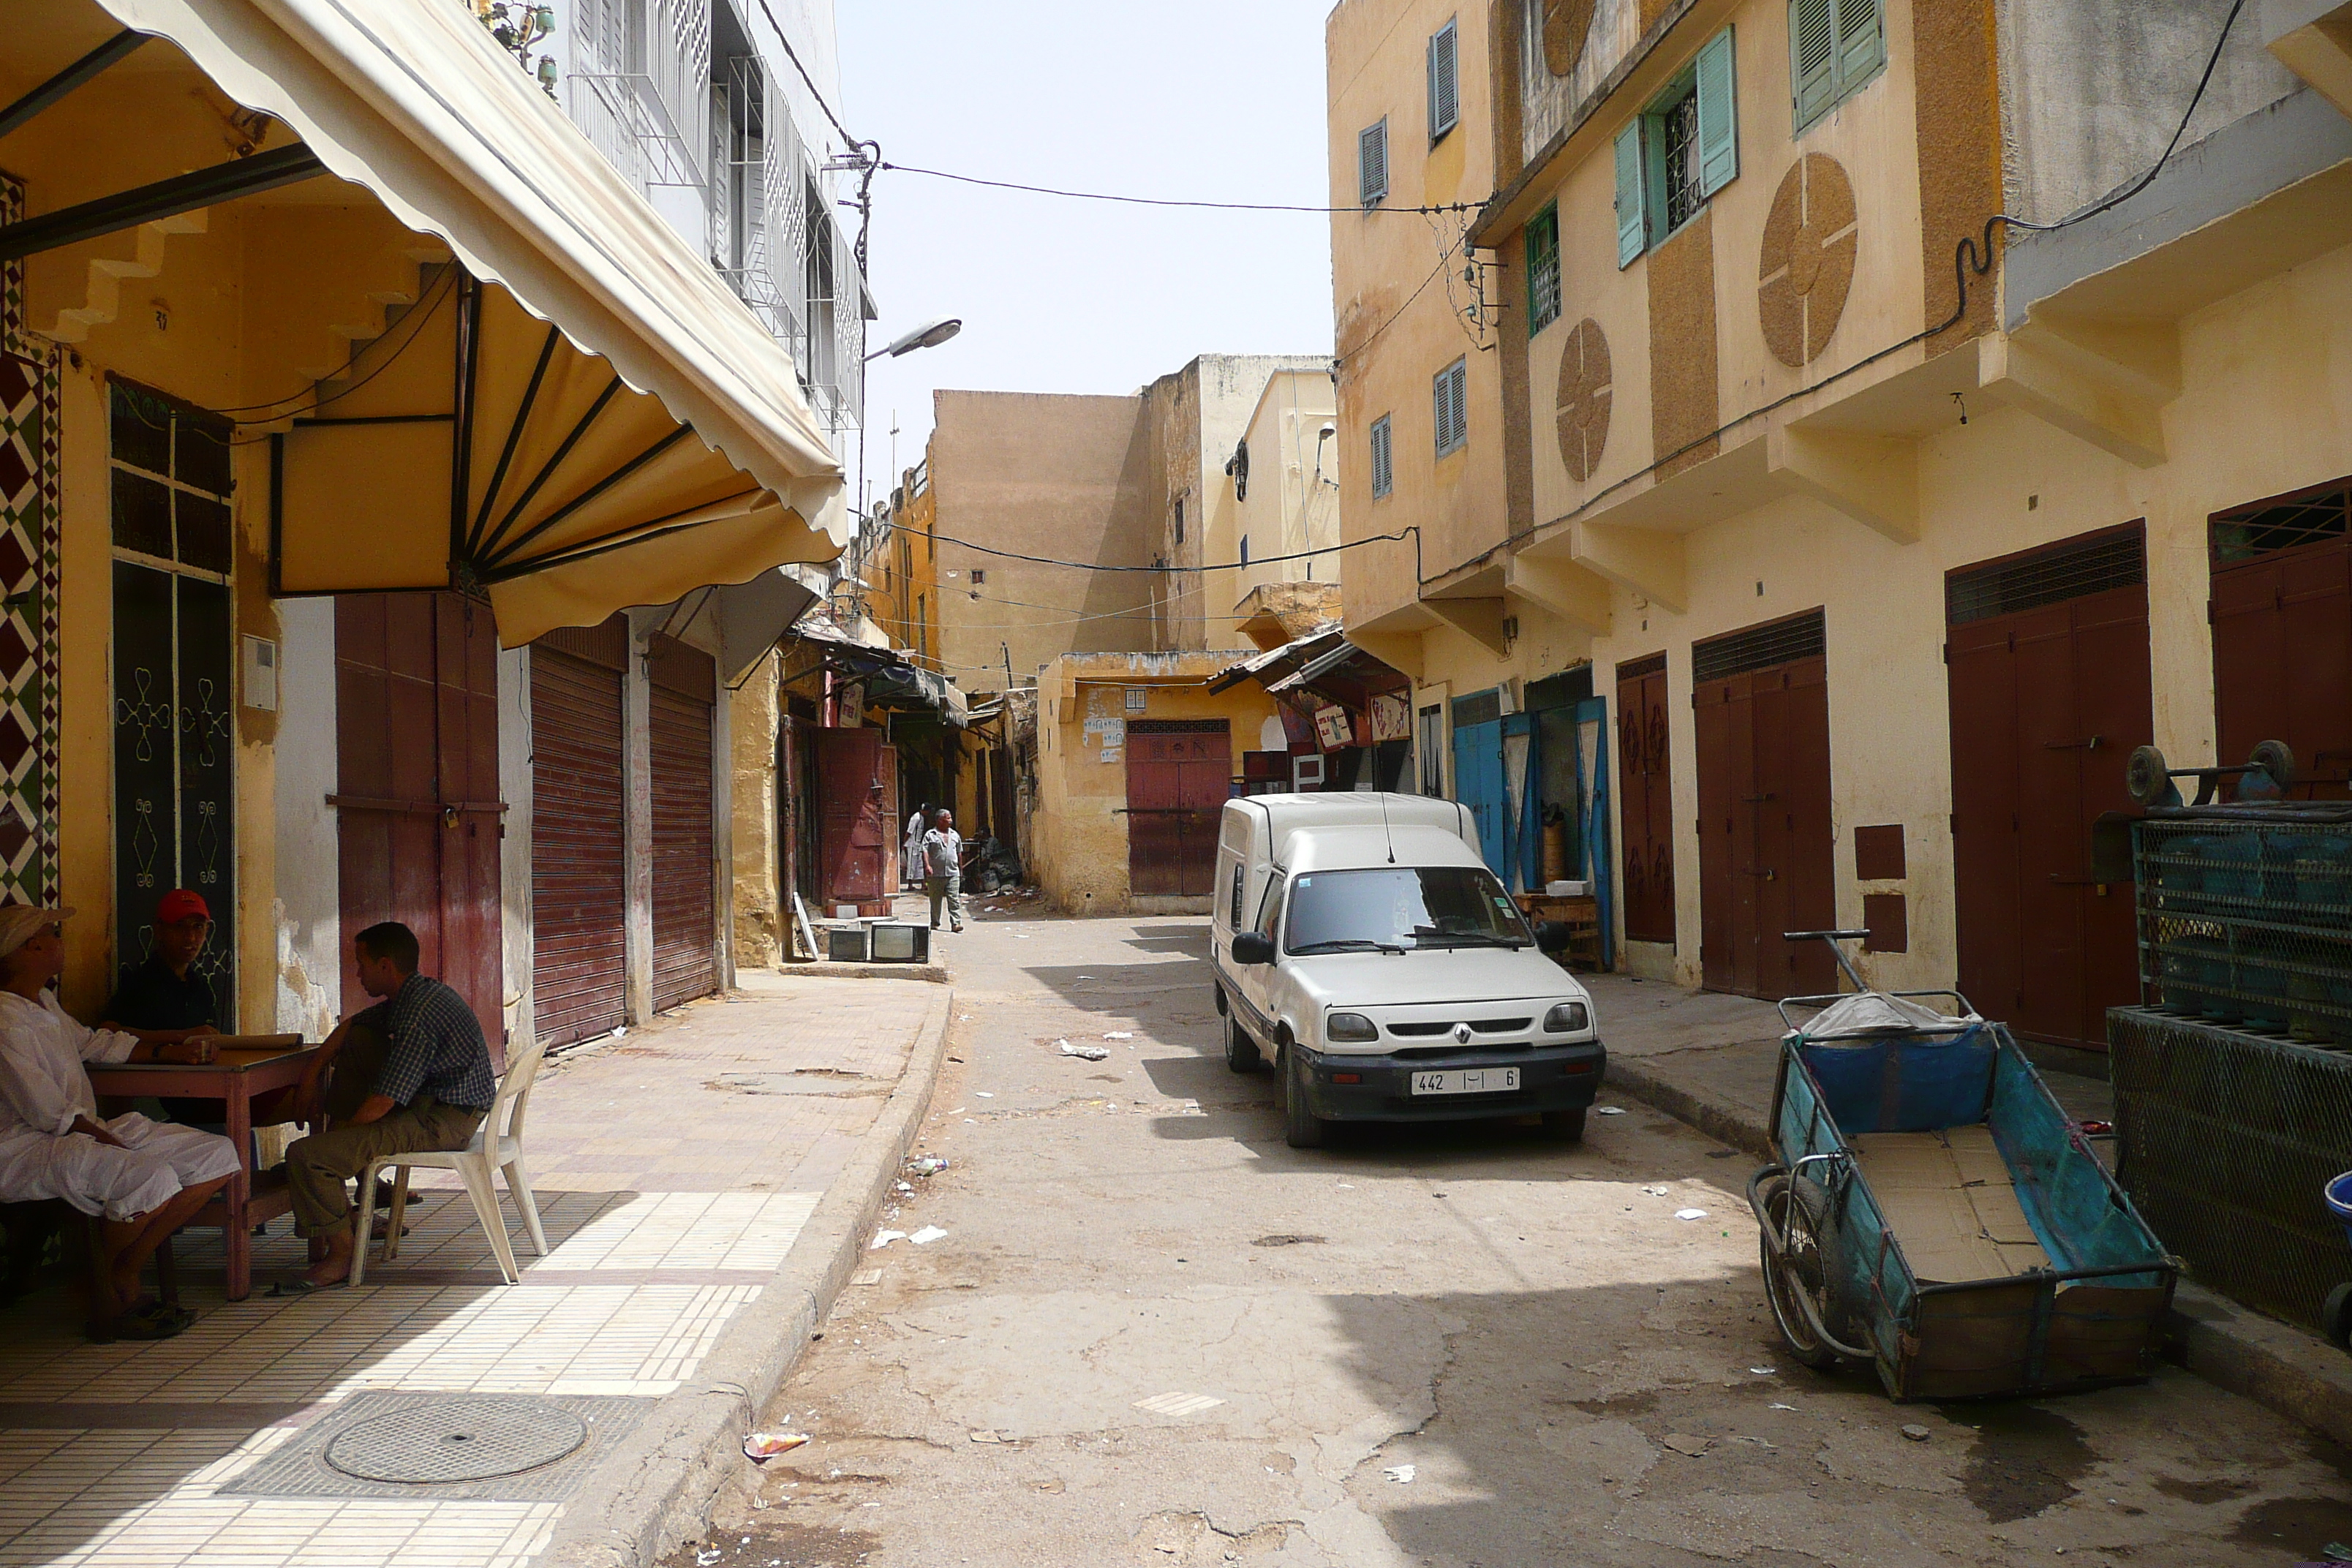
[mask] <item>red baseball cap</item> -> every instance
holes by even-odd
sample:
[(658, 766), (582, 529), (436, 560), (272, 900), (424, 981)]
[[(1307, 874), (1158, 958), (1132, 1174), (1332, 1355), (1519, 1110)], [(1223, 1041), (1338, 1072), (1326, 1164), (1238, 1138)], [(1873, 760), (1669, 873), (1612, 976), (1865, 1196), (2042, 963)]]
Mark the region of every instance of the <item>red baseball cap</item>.
[(174, 924), (193, 916), (211, 920), (208, 905), (203, 897), (194, 891), (184, 889), (174, 889), (163, 895), (156, 909), (155, 920), (158, 924)]

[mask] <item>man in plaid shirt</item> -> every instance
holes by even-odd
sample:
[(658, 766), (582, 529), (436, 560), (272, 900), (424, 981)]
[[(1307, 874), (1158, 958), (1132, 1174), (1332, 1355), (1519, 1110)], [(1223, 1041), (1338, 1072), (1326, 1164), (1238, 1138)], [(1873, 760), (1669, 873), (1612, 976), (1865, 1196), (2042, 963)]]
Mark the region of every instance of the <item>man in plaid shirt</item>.
[(414, 932), (399, 922), (383, 922), (361, 932), (353, 941), (359, 980), (378, 1005), (345, 1021), (328, 1040), (296, 1093), (292, 1113), (318, 1129), (328, 1117), (334, 1126), (294, 1142), (288, 1151), (287, 1170), (299, 1235), (324, 1239), (325, 1253), (300, 1279), (280, 1285), (282, 1293), (299, 1293), (338, 1284), (348, 1279), (354, 1244), (347, 1182), (376, 1159), (399, 1152), (461, 1149), (467, 1145), (497, 1097), (495, 1079), (480, 1025), (465, 999), (443, 982), (416, 973), (420, 951)]

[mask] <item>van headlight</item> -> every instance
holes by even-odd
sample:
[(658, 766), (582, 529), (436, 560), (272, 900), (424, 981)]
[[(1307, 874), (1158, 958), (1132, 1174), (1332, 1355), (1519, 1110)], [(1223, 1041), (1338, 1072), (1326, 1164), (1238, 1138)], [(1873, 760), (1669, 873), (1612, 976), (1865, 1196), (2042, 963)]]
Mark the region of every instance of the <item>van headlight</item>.
[(1328, 1016), (1326, 1023), (1326, 1039), (1334, 1042), (1365, 1043), (1377, 1040), (1379, 1033), (1376, 1025), (1365, 1016), (1352, 1012), (1334, 1012)]
[(1546, 1033), (1576, 1033), (1587, 1029), (1591, 1024), (1588, 1005), (1581, 1002), (1562, 1002), (1552, 1006), (1544, 1017), (1543, 1027)]

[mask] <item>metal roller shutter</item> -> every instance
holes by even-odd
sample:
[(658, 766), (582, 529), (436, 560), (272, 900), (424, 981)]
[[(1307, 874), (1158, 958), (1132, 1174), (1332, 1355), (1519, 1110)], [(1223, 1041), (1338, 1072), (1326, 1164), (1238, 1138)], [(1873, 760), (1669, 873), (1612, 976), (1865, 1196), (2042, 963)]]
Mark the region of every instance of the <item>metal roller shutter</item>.
[(715, 665), (708, 654), (665, 638), (652, 651), (649, 713), (652, 808), (652, 863), (654, 956), (653, 997), (656, 1009), (667, 1008), (718, 989), (717, 924), (712, 839)]
[(537, 1034), (553, 1047), (606, 1034), (625, 1022), (625, 974), (622, 671), (541, 642), (532, 653), (534, 997)]

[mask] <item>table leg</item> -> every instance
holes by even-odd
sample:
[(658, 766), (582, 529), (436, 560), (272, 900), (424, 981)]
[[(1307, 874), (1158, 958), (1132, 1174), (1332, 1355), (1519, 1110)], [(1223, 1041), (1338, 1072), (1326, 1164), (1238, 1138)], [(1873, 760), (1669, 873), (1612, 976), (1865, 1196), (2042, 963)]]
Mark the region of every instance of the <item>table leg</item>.
[(226, 1107), (228, 1136), (240, 1156), (239, 1169), (230, 1176), (226, 1191), (226, 1222), (225, 1239), (227, 1300), (233, 1302), (247, 1300), (251, 1290), (251, 1240), (248, 1210), (253, 1174), (251, 1171), (252, 1145), (249, 1095), (241, 1075), (229, 1075)]

